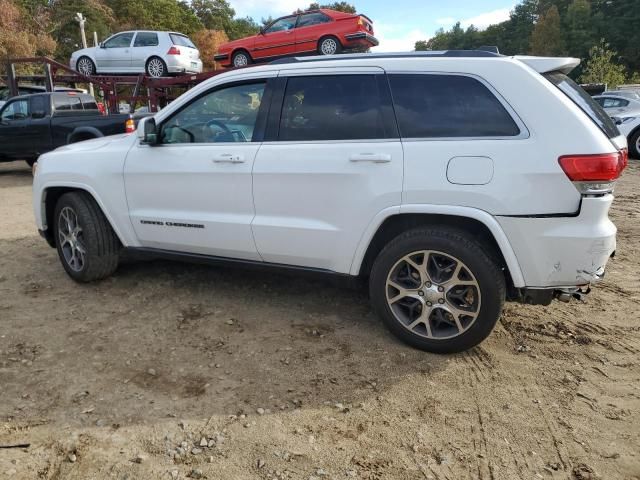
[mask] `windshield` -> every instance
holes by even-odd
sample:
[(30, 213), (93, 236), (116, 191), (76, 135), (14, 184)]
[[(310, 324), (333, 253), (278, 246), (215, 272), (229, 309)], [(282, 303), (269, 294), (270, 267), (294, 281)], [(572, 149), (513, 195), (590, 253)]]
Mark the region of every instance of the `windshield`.
[(169, 35), (174, 45), (187, 47), (190, 48), (196, 48), (194, 44), (192, 42), (187, 36), (179, 34), (173, 33)]
[(589, 116), (592, 121), (610, 138), (615, 138), (621, 134), (614, 122), (597, 102), (583, 89), (566, 75), (560, 72), (552, 72), (544, 75), (548, 80), (558, 88)]

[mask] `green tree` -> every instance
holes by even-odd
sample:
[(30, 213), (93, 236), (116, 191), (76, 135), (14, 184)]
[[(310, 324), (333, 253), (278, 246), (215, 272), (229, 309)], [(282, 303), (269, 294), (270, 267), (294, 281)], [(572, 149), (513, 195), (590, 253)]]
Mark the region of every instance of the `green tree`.
[(260, 31), (261, 25), (256, 22), (253, 18), (249, 17), (243, 18), (234, 18), (231, 22), (228, 29), (226, 32), (230, 40), (233, 40), (249, 36), (254, 35)]
[(192, 8), (185, 2), (173, 0), (105, 0), (107, 5), (115, 14), (116, 30), (137, 29), (166, 30), (176, 31), (189, 35), (204, 27)]
[(560, 15), (557, 7), (554, 4), (547, 12), (539, 16), (538, 20), (532, 32), (530, 52), (535, 55), (546, 56), (560, 56), (565, 54), (565, 46), (562, 31)]
[(572, 56), (584, 58), (588, 55), (589, 49), (594, 44), (594, 34), (592, 21), (591, 6), (588, 0), (574, 0), (569, 6), (564, 20), (566, 45), (568, 53)]
[(592, 47), (589, 53), (589, 58), (585, 65), (584, 70), (579, 80), (584, 83), (605, 83), (608, 88), (614, 88), (626, 82), (625, 67), (618, 62), (618, 56), (616, 52), (609, 47), (611, 46), (602, 39), (599, 44)]
[(310, 4), (308, 10), (316, 10), (321, 8), (324, 9), (329, 9), (339, 11), (346, 13), (350, 13), (354, 14), (356, 13), (356, 9), (354, 5), (349, 3), (345, 1), (341, 1), (339, 2), (338, 1), (331, 3), (327, 4), (313, 3)]
[(235, 15), (235, 11), (226, 0), (191, 0), (191, 8), (195, 14), (206, 29), (215, 30), (222, 30), (226, 31), (230, 30), (233, 19)]
[(416, 41), (414, 47), (415, 51), (424, 51), (428, 50), (428, 42), (425, 40)]

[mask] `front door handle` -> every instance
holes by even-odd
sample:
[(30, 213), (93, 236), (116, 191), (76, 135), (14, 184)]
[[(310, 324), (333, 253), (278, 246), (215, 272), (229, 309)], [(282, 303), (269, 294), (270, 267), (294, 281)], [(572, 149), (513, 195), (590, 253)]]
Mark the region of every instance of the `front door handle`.
[(232, 164), (243, 163), (245, 162), (244, 156), (236, 154), (221, 154), (221, 155), (214, 157), (213, 160), (214, 163), (234, 163)]
[(350, 162), (364, 162), (383, 163), (387, 163), (391, 162), (392, 158), (390, 154), (361, 153), (359, 154), (354, 154), (349, 157)]

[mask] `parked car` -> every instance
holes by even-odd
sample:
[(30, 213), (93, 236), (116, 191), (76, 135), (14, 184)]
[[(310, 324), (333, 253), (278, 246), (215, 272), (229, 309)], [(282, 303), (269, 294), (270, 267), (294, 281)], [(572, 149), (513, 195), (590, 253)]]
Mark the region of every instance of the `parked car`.
[(70, 67), (85, 75), (89, 75), (112, 73), (145, 73), (152, 77), (160, 77), (178, 73), (202, 73), (202, 64), (199, 51), (193, 43), (186, 35), (175, 32), (151, 31), (128, 31), (116, 34), (110, 37), (96, 47), (91, 47), (73, 52), (70, 62)]
[(635, 90), (629, 89), (623, 89), (625, 90), (619, 89), (621, 90), (616, 90), (604, 91), (601, 95), (612, 95), (620, 97), (629, 98), (635, 100), (640, 100), (640, 89)]
[(66, 144), (125, 132), (127, 121), (131, 121), (129, 115), (113, 115), (105, 116), (100, 112), (96, 100), (90, 95), (73, 92), (54, 92), (27, 95), (11, 98), (0, 110), (0, 162), (6, 161), (25, 160), (31, 166), (39, 155)]
[[(30, 85), (18, 85), (18, 91), (19, 95), (29, 95), (27, 94), (46, 92), (46, 88), (44, 86)], [(9, 98), (12, 98), (11, 92), (9, 86), (0, 87), (0, 108), (4, 105)], [(70, 88), (66, 87), (54, 86), (54, 91), (59, 92), (65, 92), (88, 93), (85, 89)]]
[(621, 117), (613, 117), (621, 133), (626, 136), (629, 147), (629, 153), (632, 158), (640, 160), (640, 110), (625, 112)]
[(595, 96), (593, 97), (596, 102), (601, 105), (610, 116), (621, 114), (621, 113), (634, 110), (640, 110), (640, 100), (619, 96), (616, 94), (611, 93)]
[(154, 116), (140, 120), (137, 135), (71, 145), (39, 157), (32, 195), (37, 227), (57, 253), (66, 272), (77, 282), (104, 279), (116, 270), (122, 251), (182, 260), (287, 268), (368, 280), (372, 306), (392, 332), (411, 345), (434, 352), (453, 352), (471, 348), (489, 335), (507, 299), (540, 305), (584, 295), (604, 274), (606, 264), (616, 248), (616, 228), (608, 217), (614, 185), (627, 163), (625, 139), (599, 105), (566, 75), (580, 62), (571, 58), (505, 57), (488, 52), (451, 51), (304, 58), (220, 74), (190, 90)]
[(254, 62), (307, 53), (317, 53), (323, 55), (339, 54), (342, 50), (365, 50), (379, 44), (374, 35), (372, 20), (362, 14), (350, 14), (328, 9), (318, 9), (278, 18), (261, 30), (259, 34), (230, 42), (221, 45), (214, 59), (226, 65), (241, 67)]

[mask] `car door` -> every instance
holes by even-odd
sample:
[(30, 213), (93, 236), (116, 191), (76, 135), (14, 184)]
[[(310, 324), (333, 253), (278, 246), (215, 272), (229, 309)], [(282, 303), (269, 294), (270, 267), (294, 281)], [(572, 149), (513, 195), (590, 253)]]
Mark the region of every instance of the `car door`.
[(316, 51), (318, 45), (318, 41), (323, 34), (327, 33), (328, 23), (332, 22), (332, 19), (320, 11), (301, 14), (296, 27), (296, 52), (302, 53)]
[(2, 108), (0, 112), (0, 156), (10, 158), (14, 158), (23, 153), (32, 151), (30, 145), (28, 135), (29, 115), (29, 101), (26, 97), (14, 100), (9, 100)]
[(131, 50), (131, 67), (134, 72), (145, 72), (146, 64), (147, 59), (153, 55), (164, 54), (167, 52), (159, 52), (159, 40), (157, 32), (137, 32)]
[(297, 15), (284, 17), (277, 20), (256, 36), (254, 51), (250, 53), (254, 59), (289, 55), (295, 53), (296, 43), (296, 29)]
[(262, 138), (268, 100), (267, 80), (261, 78), (226, 84), (214, 87), (168, 117), (160, 120), (158, 125), (159, 145), (152, 146), (139, 144), (132, 148), (127, 157), (124, 171), (126, 192), (131, 222), (142, 247), (251, 260), (260, 260), (252, 235), (250, 223), (254, 215), (251, 172)]
[(279, 78), (279, 88), (274, 95), (265, 141), (258, 152), (253, 173), (256, 214), (252, 228), (258, 251), (266, 262), (281, 263), (348, 273), (359, 241), (366, 228), (378, 213), (387, 208), (400, 205), (403, 169), (403, 151), (398, 137), (387, 83), (380, 68), (332, 68), (329, 76), (324, 69), (297, 70)]
[(96, 66), (98, 71), (102, 73), (122, 73), (132, 71), (131, 62), (131, 44), (136, 32), (124, 32), (113, 36), (100, 45), (96, 52)]

